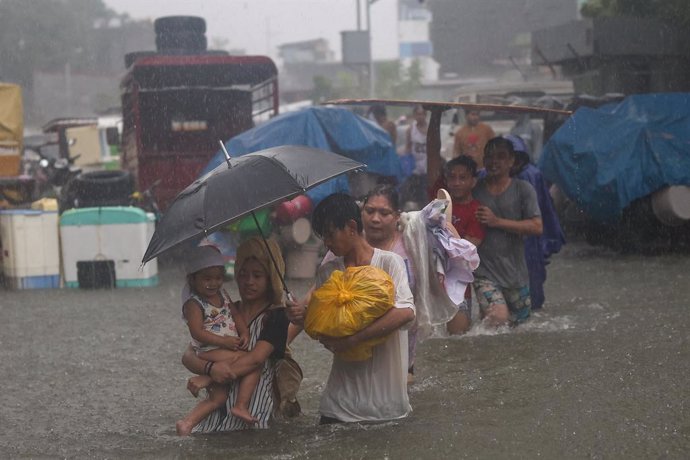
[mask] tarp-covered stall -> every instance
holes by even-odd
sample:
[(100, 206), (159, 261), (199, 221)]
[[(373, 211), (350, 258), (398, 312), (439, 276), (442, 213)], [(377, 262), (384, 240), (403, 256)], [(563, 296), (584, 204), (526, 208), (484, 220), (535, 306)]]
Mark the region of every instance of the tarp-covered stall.
[(546, 178), (557, 184), (560, 189), (595, 221), (612, 222), (619, 218), (626, 207), (635, 200), (670, 185), (690, 185), (690, 93), (661, 93), (629, 96), (620, 103), (606, 105), (596, 109), (582, 108), (576, 111), (545, 145), (539, 166)]

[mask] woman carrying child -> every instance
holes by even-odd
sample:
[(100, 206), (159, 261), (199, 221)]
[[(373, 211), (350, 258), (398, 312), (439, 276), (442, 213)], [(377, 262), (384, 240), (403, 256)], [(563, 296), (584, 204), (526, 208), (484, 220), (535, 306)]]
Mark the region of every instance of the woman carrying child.
[[(210, 369), (216, 362), (237, 359), (239, 353), (244, 353), (249, 342), (249, 330), (243, 316), (239, 314), (226, 291), (222, 288), (225, 272), (223, 255), (213, 246), (201, 246), (193, 249), (185, 264), (187, 283), (183, 290), (183, 316), (188, 327), (192, 338), (191, 345), (198, 357), (207, 361)], [(178, 435), (183, 436), (189, 435), (194, 427), (216, 409), (225, 405), (228, 398), (229, 386), (211, 382), (206, 387), (209, 396), (200, 402), (182, 419), (177, 422), (176, 427)], [(239, 380), (236, 402), (230, 411), (235, 416), (250, 424), (257, 422), (248, 409), (249, 401), (259, 380), (260, 372), (256, 369)]]
[[(229, 384), (229, 393), (226, 401), (192, 429), (194, 433), (202, 433), (239, 430), (251, 427), (266, 428), (274, 411), (273, 382), (275, 375), (275, 364), (285, 353), (288, 323), (283, 306), (283, 292), (280, 277), (275, 266), (283, 273), (285, 265), (277, 244), (271, 240), (267, 241), (276, 264), (274, 264), (263, 240), (257, 237), (253, 237), (240, 245), (237, 251), (235, 266), (235, 275), (241, 300), (235, 304), (236, 317), (247, 324), (249, 330), (248, 351), (231, 359), (213, 362), (198, 357), (190, 345), (183, 357), (183, 365), (199, 376), (191, 378), (188, 387), (193, 394), (213, 383)], [(248, 411), (256, 422), (249, 424), (230, 409), (235, 406), (241, 392), (241, 380), (257, 370), (260, 374), (257, 385), (248, 404)]]

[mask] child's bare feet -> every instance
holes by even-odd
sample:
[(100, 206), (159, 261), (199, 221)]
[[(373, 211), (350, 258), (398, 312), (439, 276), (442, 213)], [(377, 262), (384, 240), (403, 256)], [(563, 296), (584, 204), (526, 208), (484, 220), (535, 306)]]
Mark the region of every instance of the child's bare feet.
[(233, 407), (230, 411), (232, 415), (242, 420), (246, 423), (252, 425), (258, 423), (258, 419), (252, 416), (248, 410), (244, 408)]
[(190, 435), (193, 428), (192, 424), (183, 419), (176, 422), (176, 431), (178, 436), (188, 436)]
[(199, 392), (203, 389), (208, 387), (212, 382), (211, 377), (204, 375), (197, 375), (199, 376), (194, 376), (188, 379), (187, 388), (194, 397), (198, 397)]

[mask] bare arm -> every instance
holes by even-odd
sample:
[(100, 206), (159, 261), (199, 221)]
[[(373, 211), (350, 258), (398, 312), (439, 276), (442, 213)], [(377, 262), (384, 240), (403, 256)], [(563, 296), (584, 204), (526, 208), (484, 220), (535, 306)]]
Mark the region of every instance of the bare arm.
[(306, 308), (316, 287), (313, 284), (302, 300), (298, 301), (288, 299), (286, 303), (286, 314), (291, 324), (294, 328), (288, 328), (288, 344), (303, 330), (304, 322), (304, 318), (306, 314)]
[(397, 136), (397, 129), (396, 125), (392, 121), (388, 121), (385, 128), (391, 137), (394, 148), (396, 146)]
[[(213, 380), (219, 383), (225, 383), (240, 378), (258, 368), (268, 359), (273, 351), (273, 346), (265, 341), (261, 340), (256, 343), (255, 349), (242, 355), (236, 361), (222, 361), (214, 363), (210, 374)], [(182, 360), (182, 364), (191, 372), (198, 375), (204, 375), (205, 367), (209, 362), (198, 358), (191, 346), (188, 346), (183, 355)]]
[(288, 326), (287, 344), (289, 345), (303, 330), (303, 326), (290, 323)]
[(454, 137), (453, 156), (453, 158), (460, 156), (462, 154), (461, 149), (461, 142), (459, 134), (460, 128), (458, 128), (458, 129), (455, 133)]
[(244, 316), (239, 313), (235, 304), (230, 301), (230, 310), (238, 335), (240, 339), (238, 345), (239, 349), (246, 350), (249, 344), (250, 337), (250, 333), (248, 325), (245, 321)]
[(441, 167), (442, 161), (440, 151), (441, 153), (441, 137), (440, 133), (441, 123), (441, 119), (443, 111), (439, 110), (431, 110), (431, 115), (427, 131), (427, 182), (431, 187), (435, 184), (441, 172)]
[(491, 209), (485, 206), (480, 206), (477, 211), (476, 215), (479, 222), (484, 224), (492, 228), (498, 228), (513, 233), (524, 235), (532, 235), (537, 236), (542, 234), (543, 229), (541, 217), (534, 217), (529, 219), (519, 220), (514, 220), (497, 217), (491, 210)]
[(412, 153), (412, 146), (411, 135), (412, 125), (410, 125), (406, 132), (406, 137), (405, 150), (404, 154), (408, 154)]
[(273, 352), (274, 348), (269, 342), (263, 340), (259, 340), (253, 349), (239, 357), (235, 362), (226, 361), (216, 362), (211, 369), (210, 376), (215, 382), (224, 384), (244, 376), (261, 367)]
[(340, 338), (323, 337), (319, 340), (324, 346), (333, 352), (338, 352), (345, 351), (364, 341), (375, 338), (385, 336), (397, 330), (408, 322), (413, 320), (415, 316), (414, 311), (410, 308), (390, 308), (386, 313), (366, 327), (351, 336)]

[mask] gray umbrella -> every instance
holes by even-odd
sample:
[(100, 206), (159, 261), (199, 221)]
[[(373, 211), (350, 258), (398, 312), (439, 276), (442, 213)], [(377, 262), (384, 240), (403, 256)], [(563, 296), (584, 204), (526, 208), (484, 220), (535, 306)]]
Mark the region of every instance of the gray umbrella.
[(274, 205), (303, 193), (309, 189), (341, 174), (366, 167), (365, 165), (331, 152), (304, 146), (280, 146), (230, 159), (226, 152), (226, 163), (220, 165), (185, 188), (175, 199), (162, 216), (150, 241), (142, 261), (143, 264), (177, 245), (207, 235), (232, 222), (259, 209)]

